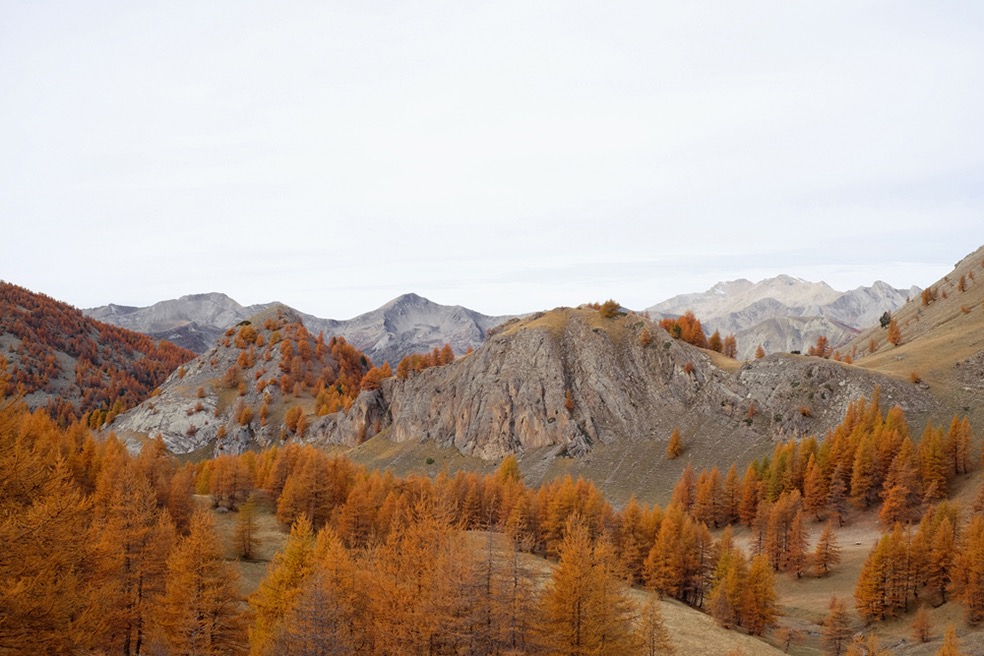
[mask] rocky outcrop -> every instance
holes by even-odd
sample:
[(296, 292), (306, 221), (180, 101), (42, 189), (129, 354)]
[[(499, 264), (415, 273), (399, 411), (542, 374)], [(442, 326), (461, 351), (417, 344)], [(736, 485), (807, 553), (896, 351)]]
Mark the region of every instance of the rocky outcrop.
[[(320, 396), (325, 388), (339, 386), (349, 398), (358, 392), (360, 380), (368, 366), (362, 354), (348, 346), (335, 347), (335, 341), (321, 342), (303, 326), (300, 315), (285, 306), (272, 306), (229, 329), (211, 349), (174, 372), (152, 397), (118, 418), (108, 427), (126, 440), (135, 451), (145, 436), (161, 436), (172, 453), (237, 453), (250, 446), (268, 446), (289, 438), (303, 439), (311, 433), (289, 427), (285, 415), (295, 405), (312, 422), (319, 404), (329, 403)], [(358, 413), (336, 413), (337, 430), (355, 438), (363, 431), (354, 420)], [(343, 368), (338, 358), (348, 358)]]
[(600, 443), (666, 440), (675, 425), (690, 426), (708, 439), (723, 440), (724, 448), (745, 451), (749, 444), (767, 445), (772, 439), (824, 433), (840, 422), (849, 403), (881, 386), (883, 401), (900, 404), (910, 413), (929, 413), (935, 408), (933, 400), (918, 387), (854, 367), (818, 358), (779, 354), (741, 365), (673, 339), (645, 318), (632, 315), (606, 320), (594, 309), (561, 309), (508, 326), (471, 355), (446, 366), (429, 369), (406, 380), (389, 379), (373, 395), (362, 395), (347, 417), (320, 420), (314, 440), (353, 445), (379, 432), (394, 442), (430, 442), (490, 461), (509, 454), (551, 448), (555, 455), (581, 456)]

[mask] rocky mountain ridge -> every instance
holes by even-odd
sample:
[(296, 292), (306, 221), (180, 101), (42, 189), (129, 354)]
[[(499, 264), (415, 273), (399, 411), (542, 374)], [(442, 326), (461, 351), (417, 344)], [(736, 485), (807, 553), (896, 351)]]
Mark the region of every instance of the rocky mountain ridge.
[[(240, 450), (254, 444), (262, 446), (286, 439), (316, 444), (355, 447), (372, 438), (400, 444), (428, 443), (486, 460), (496, 460), (509, 453), (542, 453), (549, 459), (586, 456), (602, 445), (633, 449), (665, 442), (676, 425), (692, 437), (694, 453), (724, 465), (741, 454), (762, 455), (775, 439), (822, 433), (840, 421), (848, 403), (881, 387), (882, 400), (900, 404), (915, 417), (935, 411), (934, 400), (923, 390), (905, 382), (822, 358), (777, 354), (743, 364), (674, 339), (644, 316), (630, 313), (607, 319), (596, 309), (562, 308), (512, 322), (493, 334), (479, 349), (444, 366), (435, 366), (403, 379), (387, 378), (376, 387), (364, 389), (349, 404), (331, 412), (315, 412), (318, 402), (268, 387), (265, 392), (281, 402), (260, 427), (262, 392), (254, 392), (251, 380), (260, 381), (286, 364), (275, 353), (260, 375), (244, 369), (238, 398), (220, 371), (245, 351), (221, 344), (188, 365), (182, 377), (172, 376), (156, 396), (117, 420), (110, 428), (125, 435), (162, 433), (169, 448), (178, 453), (214, 448), (217, 425), (236, 425), (233, 437), (218, 443), (224, 452)], [(304, 409), (305, 429), (288, 426), (287, 415), (293, 405)], [(188, 432), (198, 402), (208, 427)], [(243, 407), (253, 407), (252, 416), (243, 422)]]
[[(459, 354), (482, 343), (489, 329), (511, 318), (487, 316), (464, 307), (440, 305), (418, 295), (410, 293), (399, 296), (377, 309), (346, 320), (325, 319), (293, 310), (313, 334), (324, 332), (325, 338), (343, 336), (379, 365), (388, 360), (393, 367), (406, 355), (430, 351), (447, 343)], [(243, 306), (223, 293), (191, 294), (142, 308), (112, 305), (83, 310), (87, 316), (173, 342), (198, 353), (206, 352), (227, 329), (261, 311), (280, 304), (272, 303)]]
[(145, 438), (160, 435), (172, 453), (236, 453), (251, 445), (268, 446), (305, 432), (307, 418), (347, 409), (360, 391), (361, 381), (369, 369), (368, 359), (341, 337), (324, 340), (311, 334), (299, 314), (286, 306), (274, 305), (229, 328), (212, 348), (173, 372), (151, 398), (115, 420), (109, 427), (136, 450)]
[(824, 282), (816, 283), (786, 275), (781, 275), (754, 283), (745, 279), (719, 283), (704, 292), (680, 295), (646, 309), (653, 318), (678, 316), (689, 310), (693, 311), (709, 333), (717, 330), (723, 335), (736, 335), (739, 359), (751, 359), (757, 347), (761, 344), (767, 353), (797, 351), (804, 351), (823, 334), (833, 346), (843, 345), (864, 329), (876, 324), (882, 313), (895, 311), (921, 292), (917, 287), (904, 290), (894, 288), (882, 281), (845, 292), (836, 291)]
[[(765, 444), (778, 436), (822, 434), (841, 420), (848, 403), (881, 387), (882, 398), (916, 415), (932, 411), (935, 403), (927, 393), (904, 382), (821, 358), (779, 354), (741, 364), (674, 339), (639, 315), (608, 319), (591, 309), (559, 309), (519, 323), (492, 337), (473, 354), (444, 367), (430, 369), (407, 380), (387, 380), (375, 396), (352, 408), (365, 414), (364, 426), (377, 423), (387, 439), (397, 442), (428, 441), (486, 459), (548, 447), (558, 455), (582, 456), (599, 443), (665, 441), (676, 424), (715, 435), (728, 434), (732, 449), (744, 450), (751, 443)], [(352, 436), (329, 421), (314, 426), (312, 439), (353, 446)]]

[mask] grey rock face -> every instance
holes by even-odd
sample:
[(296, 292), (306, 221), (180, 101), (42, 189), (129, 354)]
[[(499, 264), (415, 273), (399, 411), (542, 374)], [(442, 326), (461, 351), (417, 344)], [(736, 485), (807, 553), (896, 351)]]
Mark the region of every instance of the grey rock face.
[[(883, 402), (901, 404), (908, 413), (930, 413), (935, 404), (923, 390), (896, 380), (820, 358), (778, 355), (746, 363), (733, 371), (720, 368), (709, 353), (673, 339), (643, 318), (634, 316), (605, 320), (592, 310), (557, 310), (535, 319), (520, 322), (493, 336), (476, 352), (449, 365), (428, 369), (406, 380), (391, 379), (369, 397), (364, 393), (347, 417), (319, 421), (317, 439), (332, 443), (355, 444), (379, 431), (395, 442), (428, 441), (491, 461), (508, 455), (553, 446), (557, 455), (581, 456), (598, 444), (626, 440), (666, 440), (675, 425), (699, 426), (706, 439), (719, 441), (725, 449), (743, 450), (750, 443), (766, 444), (773, 439), (823, 434), (841, 421), (848, 404), (863, 395), (870, 397), (879, 385)], [(643, 346), (642, 329), (651, 332), (650, 344)]]
[[(511, 318), (487, 316), (460, 306), (439, 305), (415, 294), (405, 294), (372, 311), (347, 320), (324, 319), (307, 314), (298, 313), (308, 330), (315, 334), (324, 332), (325, 337), (342, 336), (378, 364), (389, 361), (394, 368), (403, 357), (410, 354), (426, 352), (449, 343), (458, 355), (482, 344), (489, 329)], [(224, 294), (209, 293), (184, 296), (175, 300), (163, 301), (145, 308), (110, 305), (84, 310), (85, 314), (93, 318), (170, 341), (198, 353), (206, 352), (228, 328), (275, 304), (243, 306)]]
[(832, 289), (824, 282), (815, 283), (784, 275), (754, 283), (744, 279), (721, 283), (702, 293), (681, 295), (648, 308), (647, 312), (655, 318), (680, 315), (691, 309), (701, 321), (708, 333), (718, 330), (722, 335), (735, 334), (740, 359), (751, 359), (759, 344), (769, 353), (799, 350), (804, 352), (823, 334), (833, 346), (844, 344), (862, 330), (876, 324), (883, 311), (894, 312), (913, 296), (913, 290), (896, 289), (881, 281), (843, 293)]

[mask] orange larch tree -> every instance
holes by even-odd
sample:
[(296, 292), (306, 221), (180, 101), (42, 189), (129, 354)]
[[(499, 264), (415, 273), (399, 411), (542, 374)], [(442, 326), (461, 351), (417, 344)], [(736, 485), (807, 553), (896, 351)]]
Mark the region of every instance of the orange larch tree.
[(211, 514), (200, 510), (193, 516), (189, 535), (180, 541), (169, 558), (166, 590), (157, 609), (158, 639), (170, 653), (199, 654), (203, 656), (218, 656), (247, 653), (246, 617), (240, 607), (241, 601), (238, 592), (238, 575), (236, 569), (225, 561)]

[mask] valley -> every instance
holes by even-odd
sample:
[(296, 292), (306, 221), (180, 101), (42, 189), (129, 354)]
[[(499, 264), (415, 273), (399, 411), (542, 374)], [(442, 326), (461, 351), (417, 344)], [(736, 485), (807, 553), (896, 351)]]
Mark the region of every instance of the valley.
[[(956, 624), (965, 649), (984, 647), (984, 634), (964, 618), (968, 584), (953, 580), (953, 598), (928, 608), (932, 640), (913, 641), (910, 626), (920, 596), (878, 621), (865, 620), (854, 607), (874, 544), (885, 539), (890, 465), (918, 470), (918, 494), (892, 511), (923, 532), (918, 520), (953, 502), (975, 508), (981, 483), (980, 440), (969, 427), (984, 425), (983, 248), (961, 261), (951, 274), (905, 301), (879, 299), (874, 326), (818, 335), (815, 348), (769, 350), (738, 359), (694, 344), (660, 327), (669, 306), (636, 313), (613, 302), (561, 308), (484, 323), (461, 308), (446, 311), (410, 294), (367, 316), (352, 342), (279, 303), (239, 310), (226, 296), (187, 297), (165, 330), (231, 322), (200, 355), (148, 341), (173, 360), (171, 373), (115, 402), (104, 396), (72, 415), (57, 409), (69, 385), (45, 380), (25, 395), (24, 371), (39, 371), (28, 357), (59, 363), (51, 372), (74, 368), (79, 389), (90, 379), (78, 374), (85, 345), (13, 326), (22, 308), (33, 307), (32, 326), (53, 307), (66, 318), (78, 312), (12, 287), (1, 340), (8, 345), (4, 367), (7, 425), (37, 426), (5, 434), (23, 440), (42, 434), (74, 463), (68, 480), (96, 503), (123, 480), (100, 475), (98, 463), (139, 463), (168, 509), (186, 494), (216, 528), (222, 556), (238, 573), (238, 595), (264, 614), (259, 596), (291, 548), (286, 531), (303, 515), (339, 534), (357, 570), (374, 581), (387, 541), (409, 539), (414, 530), (389, 523), (419, 503), (449, 503), (454, 527), (432, 529), (478, 556), (487, 542), (496, 563), (520, 562), (533, 594), (548, 595), (570, 563), (560, 546), (573, 520), (591, 525), (591, 554), (610, 541), (621, 572), (634, 587), (622, 592), (637, 614), (654, 603), (676, 649), (731, 655), (738, 640), (745, 654), (830, 653), (823, 627), (832, 595), (847, 603), (850, 624), (894, 654), (935, 654), (945, 625)], [(783, 505), (843, 521), (833, 529), (841, 557), (825, 577), (797, 569), (775, 554), (769, 577), (777, 614), (760, 628), (744, 611), (721, 609), (729, 557), (745, 563), (735, 576), (750, 576), (751, 564), (771, 553), (762, 536)], [(258, 496), (257, 556), (236, 555), (242, 518), (239, 510), (248, 493)], [(830, 320), (830, 304), (852, 305), (831, 290), (809, 286), (814, 316)], [(851, 503), (817, 502), (810, 475), (832, 489), (841, 479)], [(722, 510), (729, 484), (755, 497), (759, 510)], [(676, 549), (698, 549), (703, 563), (694, 571), (666, 570)], [(961, 454), (950, 474), (933, 474), (933, 448)], [(145, 337), (93, 324), (82, 335), (114, 334), (146, 351)], [(874, 451), (872, 488), (863, 488), (858, 467), (866, 448)], [(804, 548), (814, 549), (824, 523), (802, 520)], [(544, 624), (518, 653), (537, 653), (550, 630)], [(114, 360), (116, 369), (101, 369), (112, 391), (121, 366), (118, 354), (88, 361)], [(394, 356), (383, 364), (356, 345), (355, 338)], [(24, 402), (54, 419), (16, 419)], [(51, 357), (19, 345), (45, 335)], [(751, 283), (720, 287), (746, 292), (746, 302), (759, 307)], [(693, 294), (688, 300), (712, 315), (715, 306)], [(190, 509), (169, 511), (188, 530)], [(680, 455), (668, 453), (671, 433), (680, 436)], [(877, 322), (884, 314), (899, 328), (900, 337)], [(382, 521), (357, 540), (349, 530)], [(966, 418), (967, 432), (955, 434), (951, 419)], [(900, 450), (912, 452), (910, 466), (891, 458)], [(182, 313), (212, 303), (195, 321)], [(119, 318), (142, 312), (107, 306)], [(524, 487), (497, 490), (512, 476)], [(713, 508), (699, 499), (713, 489)], [(174, 543), (191, 549), (190, 535)], [(782, 298), (786, 321), (796, 321)], [(763, 286), (792, 284), (780, 277)], [(106, 640), (94, 632), (78, 640)], [(730, 317), (744, 312), (726, 304)]]

